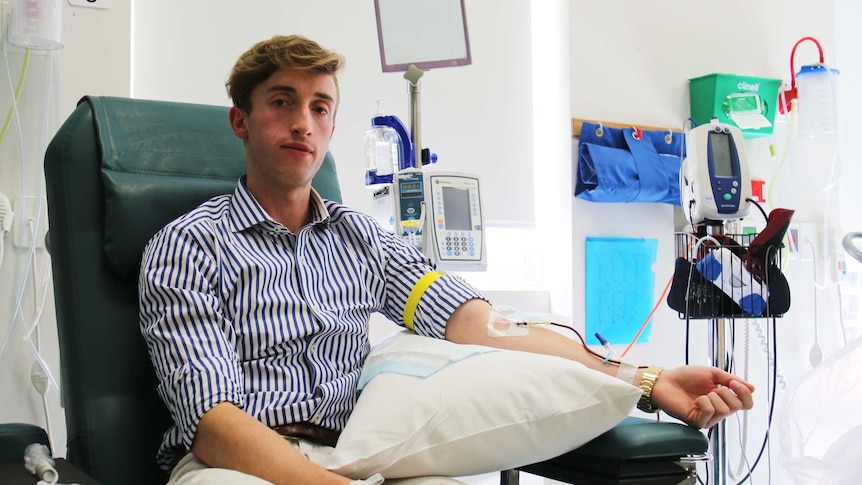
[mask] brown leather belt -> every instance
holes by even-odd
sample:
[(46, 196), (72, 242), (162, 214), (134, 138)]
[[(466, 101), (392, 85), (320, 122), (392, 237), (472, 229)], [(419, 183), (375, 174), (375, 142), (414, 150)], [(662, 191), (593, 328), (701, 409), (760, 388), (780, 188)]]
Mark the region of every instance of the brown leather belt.
[(336, 431), (310, 423), (301, 422), (299, 423), (293, 423), (272, 427), (272, 429), (282, 436), (305, 439), (312, 442), (332, 447), (336, 446), (340, 433)]
[[(336, 431), (310, 423), (301, 422), (299, 423), (293, 423), (277, 426), (271, 428), (280, 435), (286, 437), (304, 439), (316, 443), (332, 447), (336, 446), (340, 433)], [(178, 463), (189, 451), (182, 445), (178, 445), (174, 447), (174, 457), (170, 468), (174, 468)]]

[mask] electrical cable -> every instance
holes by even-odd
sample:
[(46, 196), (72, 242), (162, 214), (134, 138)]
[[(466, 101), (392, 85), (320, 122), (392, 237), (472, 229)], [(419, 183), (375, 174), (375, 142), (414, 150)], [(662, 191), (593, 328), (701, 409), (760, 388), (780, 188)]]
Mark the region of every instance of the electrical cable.
[[(738, 413), (736, 419), (739, 431), (740, 461), (735, 472), (732, 467), (728, 467), (728, 474), (732, 480), (736, 480), (743, 472), (747, 470), (750, 476), (751, 468), (747, 458), (747, 444), (749, 417), (749, 411), (743, 411), (743, 416), (741, 422)], [(750, 376), (749, 355), (750, 357), (750, 321), (746, 319), (744, 322), (744, 350), (743, 348), (744, 363), (742, 375), (743, 380), (748, 381)], [(735, 337), (736, 331), (734, 322), (734, 328), (733, 332), (734, 338), (734, 356), (736, 355), (735, 350)], [(767, 315), (769, 313), (767, 308)]]
[[(740, 485), (751, 477), (758, 464), (767, 448), (769, 441), (769, 435), (771, 428), (776, 398), (776, 386), (770, 386), (770, 382), (774, 382), (777, 378), (777, 370), (774, 365), (772, 368), (772, 381), (767, 376), (767, 392), (770, 396), (770, 404), (767, 416), (767, 426), (764, 434), (764, 438), (759, 451), (757, 457), (751, 466), (748, 473), (735, 485)], [(772, 338), (773, 352), (777, 359), (777, 339)], [(773, 333), (778, 329), (776, 323), (777, 319), (774, 317), (771, 318)], [(771, 458), (767, 464), (771, 477)]]
[[(757, 467), (765, 452), (769, 443), (769, 435), (771, 428), (776, 397), (776, 386), (770, 386), (770, 382), (774, 382), (777, 377), (777, 372), (776, 367), (772, 366), (772, 379), (767, 378), (767, 393), (770, 397), (770, 405), (768, 410), (766, 431), (757, 456), (754, 462), (747, 467), (748, 471), (744, 477), (738, 481), (736, 485), (741, 485), (747, 480), (751, 480), (752, 474)], [(776, 339), (772, 339), (773, 347), (773, 352), (777, 354), (777, 343)], [(775, 331), (777, 318), (771, 318), (773, 331)], [(707, 478), (705, 483), (709, 484), (709, 467), (706, 467), (706, 474)], [(771, 458), (767, 464), (771, 478)], [(708, 432), (708, 437), (712, 436), (712, 427)], [(703, 483), (698, 474), (698, 482)], [(747, 457), (744, 462), (748, 463)]]
[[(841, 334), (843, 341), (844, 347), (848, 344), (846, 324), (844, 320), (843, 309), (843, 296), (841, 288), (841, 285), (835, 285), (839, 302), (838, 309), (839, 321), (841, 325), (842, 330)], [(2, 261), (1, 257), (0, 261)]]
[[(776, 397), (776, 385), (771, 385), (768, 377), (767, 392), (770, 397), (770, 405), (767, 422), (767, 428), (756, 459), (753, 464), (749, 463), (743, 444), (742, 449), (740, 471), (744, 468), (747, 472), (738, 485), (747, 480), (751, 481), (751, 475), (756, 468), (766, 449), (769, 442), (769, 431), (771, 427), (774, 405)], [(694, 247), (690, 242), (682, 246), (688, 254), (687, 260), (695, 260), (700, 253), (700, 246), (709, 241), (720, 247), (720, 242), (712, 236), (706, 235), (699, 238), (693, 234), (682, 233), (681, 236), (695, 239)], [(687, 366), (690, 362), (689, 353), (691, 344), (690, 337), (691, 312), (688, 306), (690, 299), (690, 295), (693, 271), (690, 267), (688, 284), (686, 290), (686, 313), (685, 362)], [(776, 362), (777, 349), (775, 339), (772, 340), (773, 350), (771, 359), (768, 345), (769, 339), (767, 334), (765, 351), (767, 355), (767, 360), (771, 362), (772, 380), (773, 384), (778, 381), (778, 366)], [(735, 364), (735, 351), (736, 345), (734, 325), (733, 335), (731, 339), (730, 367), (732, 371)], [(747, 424), (748, 414), (744, 415), (745, 424), (741, 426), (740, 437), (747, 436)], [(756, 201), (752, 201), (766, 218), (766, 214)], [(706, 484), (709, 484), (709, 468), (706, 467)], [(748, 359), (745, 363), (745, 374), (748, 375)], [(775, 317), (772, 317), (773, 333), (775, 330)], [(699, 474), (696, 480), (700, 483), (704, 483)], [(746, 357), (748, 354), (748, 340), (746, 340)], [(755, 330), (759, 329), (759, 325), (755, 324)], [(710, 429), (708, 436), (712, 436)], [(769, 472), (771, 477), (771, 463)]]

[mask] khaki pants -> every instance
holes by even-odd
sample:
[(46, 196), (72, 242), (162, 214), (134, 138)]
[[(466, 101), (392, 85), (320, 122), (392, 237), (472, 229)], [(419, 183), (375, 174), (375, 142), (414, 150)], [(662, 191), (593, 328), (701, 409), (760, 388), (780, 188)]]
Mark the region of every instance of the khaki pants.
[[(266, 485), (271, 483), (259, 478), (233, 470), (225, 469), (211, 468), (196, 458), (192, 453), (189, 453), (181, 459), (172, 472), (169, 480), (168, 485)], [(445, 477), (419, 477), (415, 478), (386, 479), (384, 485), (463, 485), (463, 482)], [(291, 444), (304, 455), (311, 458), (318, 453), (327, 454), (332, 448), (299, 439), (290, 439)]]

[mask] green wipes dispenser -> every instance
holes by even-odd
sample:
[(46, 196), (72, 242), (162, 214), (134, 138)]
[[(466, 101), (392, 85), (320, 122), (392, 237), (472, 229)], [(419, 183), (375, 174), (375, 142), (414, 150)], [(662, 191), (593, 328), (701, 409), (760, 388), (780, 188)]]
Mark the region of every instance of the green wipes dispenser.
[(720, 73), (714, 73), (707, 75), (689, 79), (691, 116), (698, 125), (709, 123), (712, 118), (717, 118), (720, 123), (728, 124), (739, 127), (745, 138), (772, 135), (778, 97), (780, 80)]

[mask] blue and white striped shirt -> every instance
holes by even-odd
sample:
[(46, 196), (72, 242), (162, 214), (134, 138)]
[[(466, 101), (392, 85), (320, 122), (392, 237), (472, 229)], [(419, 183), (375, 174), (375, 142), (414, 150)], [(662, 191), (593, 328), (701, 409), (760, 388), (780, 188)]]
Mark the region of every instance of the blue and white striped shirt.
[[(183, 445), (189, 450), (201, 417), (219, 402), (231, 402), (268, 426), (307, 421), (340, 431), (355, 405), (357, 380), (369, 350), (368, 323), (371, 313), (378, 311), (401, 325), (408, 295), (419, 279), (435, 268), (420, 252), (377, 224), (371, 217), (311, 193), (312, 221), (295, 235), (265, 212), (240, 180), (233, 194), (216, 197), (169, 224), (152, 238), (144, 252), (139, 284), (141, 330), (160, 382), (158, 389), (176, 424), (166, 432), (159, 454), (158, 463), (168, 469), (174, 446)], [(448, 273), (433, 283), (424, 294), (414, 315), (416, 333), (444, 339), (445, 323), (459, 305), (481, 295), (462, 280)]]

